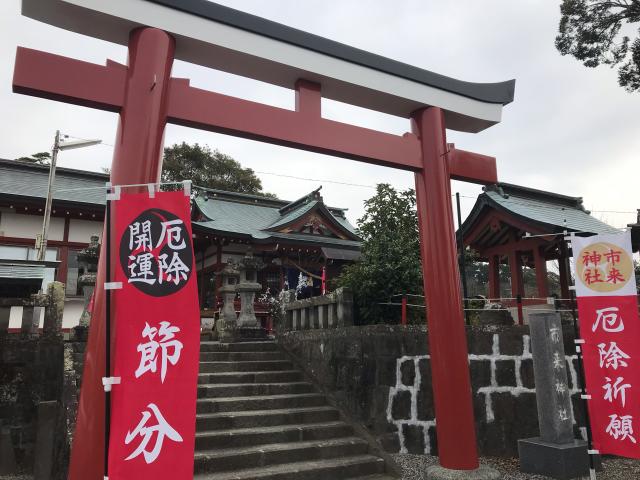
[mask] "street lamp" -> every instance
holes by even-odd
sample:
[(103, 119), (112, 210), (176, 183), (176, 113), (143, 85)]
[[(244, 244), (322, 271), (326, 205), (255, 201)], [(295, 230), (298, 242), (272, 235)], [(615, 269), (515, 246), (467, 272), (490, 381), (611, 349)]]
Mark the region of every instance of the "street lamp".
[(58, 151), (67, 150), (100, 144), (101, 140), (97, 139), (72, 141), (65, 141), (66, 135), (61, 136), (60, 131), (57, 129), (52, 152), (49, 174), (47, 195), (43, 223), (42, 232), (36, 240), (37, 258), (38, 261), (44, 261), (47, 247), (47, 239), (51, 213), (53, 188), (55, 177), (56, 164)]

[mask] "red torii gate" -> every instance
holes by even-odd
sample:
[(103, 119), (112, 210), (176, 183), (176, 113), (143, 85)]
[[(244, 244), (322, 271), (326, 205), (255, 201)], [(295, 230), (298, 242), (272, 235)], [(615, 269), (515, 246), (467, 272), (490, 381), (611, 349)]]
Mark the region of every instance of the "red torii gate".
[[(458, 470), (473, 470), (479, 468), (469, 374), (451, 201), (450, 178), (485, 184), (497, 182), (495, 158), (456, 149), (446, 142), (445, 110), (437, 106), (424, 106), (411, 114), (412, 132), (399, 136), (325, 119), (321, 116), (321, 85), (301, 78), (295, 83), (296, 103), (295, 112), (191, 87), (188, 80), (170, 77), (176, 42), (172, 35), (158, 28), (140, 27), (130, 33), (128, 67), (109, 61), (102, 66), (25, 48), (18, 48), (13, 83), (16, 92), (120, 113), (111, 174), (113, 185), (159, 182), (164, 129), (167, 122), (411, 171), (415, 172), (422, 263), (428, 316), (429, 339), (440, 462), (443, 467)], [(104, 370), (104, 297), (102, 288), (97, 290), (87, 349), (69, 479), (102, 479), (104, 395), (101, 380)], [(105, 258), (100, 256), (97, 285), (104, 283)], [(159, 0), (155, 3), (171, 3), (171, 0)]]

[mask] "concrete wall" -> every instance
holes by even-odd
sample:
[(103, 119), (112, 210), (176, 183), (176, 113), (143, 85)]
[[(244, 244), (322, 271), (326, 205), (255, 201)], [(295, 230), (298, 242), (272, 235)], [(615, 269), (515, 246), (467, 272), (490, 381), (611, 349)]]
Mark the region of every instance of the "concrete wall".
[[(373, 325), (325, 330), (291, 331), (278, 336), (279, 343), (291, 353), (301, 366), (353, 416), (368, 427), (388, 452), (437, 453), (436, 424), (431, 385), (430, 364), (426, 328), (421, 326)], [(517, 456), (517, 439), (537, 436), (538, 428), (535, 389), (528, 327), (468, 328), (469, 359), (479, 448), (484, 455)], [(568, 357), (569, 386), (572, 392), (578, 425), (584, 425), (576, 383), (577, 379), (576, 358)], [(568, 328), (565, 337), (566, 352), (575, 351)]]
[[(37, 234), (41, 233), (42, 229), (43, 216), (37, 215), (24, 214), (7, 212), (3, 212), (0, 218), (0, 231), (3, 232), (3, 236), (23, 238), (35, 238)], [(60, 217), (51, 217), (48, 235), (49, 240), (62, 240), (64, 231), (64, 218)]]
[[(30, 238), (35, 239), (36, 235), (41, 233), (43, 217), (39, 215), (19, 213), (11, 211), (3, 211), (0, 217), (0, 235), (4, 236), (22, 238)], [(89, 243), (91, 235), (102, 235), (103, 224), (101, 221), (78, 219), (70, 219), (69, 234), (69, 241), (74, 242)], [(63, 240), (65, 218), (61, 217), (51, 217), (48, 235), (49, 240)]]
[(103, 222), (92, 220), (70, 219), (69, 232), (69, 241), (74, 242), (89, 243), (91, 236), (96, 235), (101, 237), (103, 229)]

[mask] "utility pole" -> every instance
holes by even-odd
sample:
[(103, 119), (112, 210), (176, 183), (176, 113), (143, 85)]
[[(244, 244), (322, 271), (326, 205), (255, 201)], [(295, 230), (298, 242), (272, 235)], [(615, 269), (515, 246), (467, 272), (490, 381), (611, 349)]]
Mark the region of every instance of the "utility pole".
[[(52, 206), (53, 187), (55, 180), (56, 165), (58, 152), (62, 150), (80, 148), (93, 145), (100, 144), (102, 140), (96, 139), (86, 140), (82, 139), (77, 141), (63, 141), (59, 130), (56, 130), (55, 140), (52, 149), (51, 162), (50, 166), (46, 201), (43, 222), (42, 233), (36, 238), (37, 260), (44, 261), (47, 247), (48, 232), (50, 221)], [(65, 135), (62, 137), (66, 138), (69, 136)]]
[(36, 240), (37, 256), (37, 261), (44, 261), (47, 247), (47, 239), (51, 213), (53, 188), (54, 183), (57, 157), (60, 146), (60, 131), (56, 129), (54, 144), (52, 149), (51, 162), (49, 172), (47, 195), (41, 236)]

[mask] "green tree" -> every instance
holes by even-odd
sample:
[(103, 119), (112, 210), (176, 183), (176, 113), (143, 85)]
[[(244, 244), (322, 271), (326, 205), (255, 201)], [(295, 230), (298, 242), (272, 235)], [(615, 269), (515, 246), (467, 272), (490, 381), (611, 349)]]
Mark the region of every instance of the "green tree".
[(629, 26), (640, 21), (640, 0), (563, 0), (560, 7), (561, 13), (558, 36), (555, 41), (556, 47), (562, 55), (571, 55), (588, 67), (596, 67), (602, 64), (613, 67), (619, 65), (618, 74), (618, 83), (631, 93), (640, 89), (640, 37), (631, 40), (629, 36), (621, 34), (621, 30), (625, 24)]
[(250, 168), (243, 168), (240, 163), (231, 157), (216, 150), (212, 150), (207, 146), (201, 146), (197, 143), (192, 145), (183, 142), (164, 149), (164, 157), (162, 175), (162, 182), (172, 182), (186, 180), (192, 180), (193, 184), (204, 187), (243, 193), (261, 195), (273, 197), (273, 195), (263, 192), (261, 181)]
[[(358, 220), (358, 233), (363, 239), (361, 260), (345, 268), (339, 280), (339, 285), (348, 286), (353, 290), (360, 323), (398, 322), (400, 317), (400, 308), (380, 305), (381, 302), (388, 302), (393, 295), (403, 293), (423, 294), (422, 275), (419, 248), (419, 240), (416, 207), (415, 191), (411, 189), (399, 192), (387, 184), (378, 184), (376, 194), (365, 202), (365, 214)], [(424, 320), (424, 313), (423, 309), (411, 308), (412, 316)], [(395, 297), (395, 301), (399, 301), (399, 297)]]
[(51, 156), (50, 152), (40, 152), (31, 155), (28, 157), (20, 157), (14, 160), (26, 162), (42, 165), (46, 165), (50, 164)]

